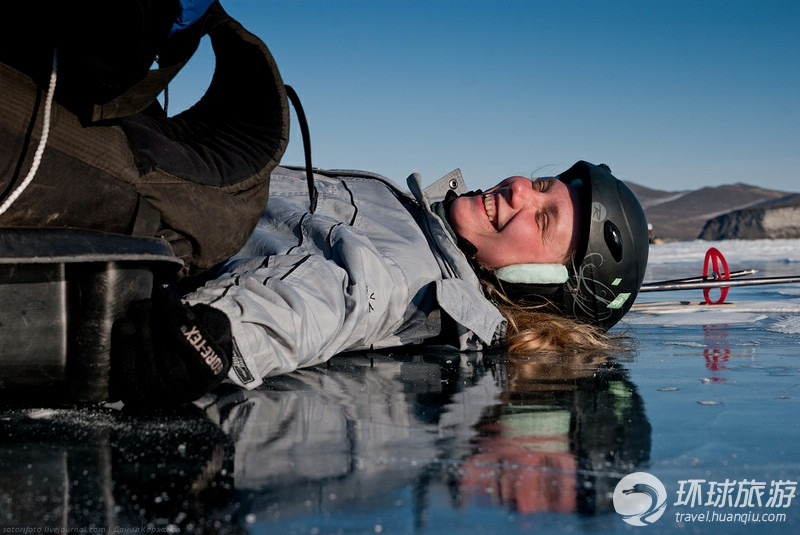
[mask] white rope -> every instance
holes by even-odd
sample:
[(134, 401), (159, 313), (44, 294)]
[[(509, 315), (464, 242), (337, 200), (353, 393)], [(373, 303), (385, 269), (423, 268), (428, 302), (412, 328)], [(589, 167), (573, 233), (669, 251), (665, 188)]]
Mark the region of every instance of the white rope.
[(0, 206), (0, 216), (7, 211), (7, 210), (24, 191), (32, 181), (40, 165), (49, 134), (52, 106), (53, 96), (55, 91), (57, 74), (57, 50), (55, 50), (53, 56), (53, 62), (45, 104), (42, 132), (29, 172), (22, 182)]

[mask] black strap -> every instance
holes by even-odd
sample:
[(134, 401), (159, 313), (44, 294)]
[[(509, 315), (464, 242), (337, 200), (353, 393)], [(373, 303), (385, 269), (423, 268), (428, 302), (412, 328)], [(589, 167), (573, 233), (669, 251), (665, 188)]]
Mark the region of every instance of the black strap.
[(217, 2), (212, 4), (200, 20), (189, 28), (165, 41), (158, 55), (158, 68), (147, 72), (143, 78), (120, 95), (108, 102), (93, 105), (91, 118), (92, 122), (130, 116), (147, 108), (193, 56), (199, 45), (201, 38), (218, 25), (233, 20)]
[(312, 161), (311, 156), (310, 135), (306, 117), (301, 104), (299, 97), (295, 91), (291, 86), (285, 85), (287, 95), (295, 110), (299, 120), (303, 140), (306, 175), (309, 190), (310, 208), (311, 213), (315, 212), (318, 194), (314, 184)]

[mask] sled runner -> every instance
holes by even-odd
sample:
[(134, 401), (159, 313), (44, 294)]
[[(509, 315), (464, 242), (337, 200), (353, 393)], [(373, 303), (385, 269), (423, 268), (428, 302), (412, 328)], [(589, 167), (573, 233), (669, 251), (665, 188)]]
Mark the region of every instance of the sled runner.
[(163, 240), (70, 229), (15, 229), (0, 229), (0, 388), (0, 401), (7, 403), (30, 401), (51, 404), (107, 401), (109, 393), (110, 343), (113, 323), (124, 314), (129, 302), (150, 297), (155, 279), (172, 275), (183, 265)]

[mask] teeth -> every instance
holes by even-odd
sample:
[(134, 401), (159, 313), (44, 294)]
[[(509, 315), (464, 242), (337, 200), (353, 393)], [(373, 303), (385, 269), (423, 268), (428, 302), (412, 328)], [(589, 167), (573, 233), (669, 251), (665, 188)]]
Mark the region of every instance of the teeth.
[(483, 196), (484, 207), (488, 218), (493, 227), (495, 225), (495, 221), (496, 215), (495, 210), (494, 197), (488, 193)]

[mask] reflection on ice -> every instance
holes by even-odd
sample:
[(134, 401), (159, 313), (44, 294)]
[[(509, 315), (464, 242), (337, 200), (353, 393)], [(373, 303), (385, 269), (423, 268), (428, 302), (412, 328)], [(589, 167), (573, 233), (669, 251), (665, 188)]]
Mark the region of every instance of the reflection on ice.
[(613, 510), (609, 499), (619, 478), (649, 462), (651, 436), (642, 401), (621, 363), (605, 355), (543, 355), (527, 358), (475, 354), (377, 355), (337, 356), (329, 365), (274, 378), (255, 391), (225, 390), (204, 399), (195, 413), (143, 416), (112, 410), (58, 410), (46, 415), (34, 409), (13, 411), (0, 417), (0, 471), (11, 476), (0, 479), (0, 497), (5, 525), (21, 526), (36, 521), (51, 526), (144, 526), (201, 531), (232, 531), (271, 525), (282, 531), (297, 520), (312, 518), (323, 524), (338, 515), (373, 525), (379, 517), (383, 530), (411, 521), (418, 531), (443, 515), (468, 515), (477, 510), (512, 515), (537, 513), (596, 514)]
[[(235, 475), (237, 489), (253, 489), (258, 521), (270, 522), (300, 514), (320, 515), (364, 505), (392, 509), (402, 488), (410, 488), (416, 501), (429, 494), (446, 495), (451, 507), (497, 507), (520, 513), (609, 511), (609, 497), (618, 477), (648, 460), (649, 428), (639, 399), (619, 365), (590, 360), (483, 358), (479, 355), (376, 357), (367, 359), (362, 356), (336, 358), (327, 370), (313, 369), (274, 379), (257, 392), (232, 392), (230, 410), (224, 397), (216, 402), (220, 424), (234, 440), (237, 461)], [(417, 524), (424, 524), (425, 502), (412, 504)], [(635, 425), (622, 426), (622, 419)]]

